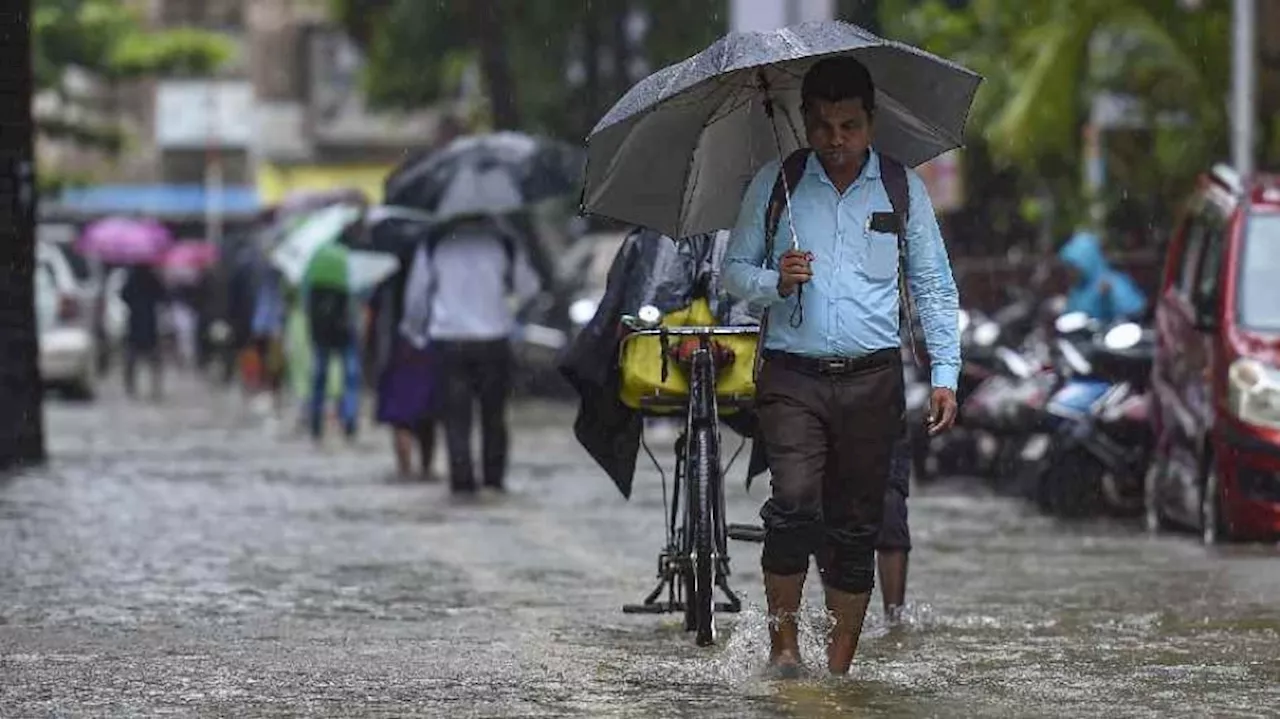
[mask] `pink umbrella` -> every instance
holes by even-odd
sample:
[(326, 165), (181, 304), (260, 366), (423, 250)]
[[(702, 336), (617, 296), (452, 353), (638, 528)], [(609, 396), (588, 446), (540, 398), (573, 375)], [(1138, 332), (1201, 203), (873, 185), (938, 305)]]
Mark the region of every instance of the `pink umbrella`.
[(80, 254), (114, 264), (146, 264), (158, 262), (173, 243), (172, 235), (162, 224), (154, 220), (123, 217), (110, 217), (92, 223), (87, 227), (77, 243), (77, 249)]
[(197, 281), (202, 273), (218, 262), (220, 249), (214, 244), (201, 240), (182, 240), (170, 248), (163, 256), (161, 264), (166, 279), (176, 283)]

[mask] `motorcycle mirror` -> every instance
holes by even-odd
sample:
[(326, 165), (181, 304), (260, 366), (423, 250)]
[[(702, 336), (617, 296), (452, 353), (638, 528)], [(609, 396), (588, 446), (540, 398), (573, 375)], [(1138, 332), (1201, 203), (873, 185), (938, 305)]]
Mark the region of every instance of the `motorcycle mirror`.
[(1127, 322), (1115, 326), (1106, 333), (1103, 339), (1103, 343), (1106, 348), (1112, 350), (1127, 350), (1138, 344), (1142, 338), (1143, 331), (1140, 325), (1131, 322)]
[(568, 309), (568, 313), (570, 321), (577, 325), (585, 325), (589, 323), (595, 315), (597, 308), (597, 303), (592, 300), (583, 298), (573, 302)]
[(1091, 365), (1081, 352), (1070, 342), (1066, 340), (1058, 340), (1059, 350), (1072, 372), (1078, 375), (1089, 375), (1092, 371)]
[(988, 347), (995, 344), (1000, 334), (1000, 326), (993, 322), (985, 322), (977, 327), (974, 331), (974, 340), (977, 345), (983, 347)]
[(1059, 334), (1072, 334), (1085, 329), (1089, 323), (1089, 318), (1087, 314), (1083, 312), (1077, 311), (1060, 315), (1055, 322), (1055, 328)]
[(997, 355), (1014, 376), (1020, 379), (1029, 379), (1034, 373), (1034, 369), (1030, 362), (1029, 362), (1018, 353), (1006, 347), (1000, 347), (995, 350)]

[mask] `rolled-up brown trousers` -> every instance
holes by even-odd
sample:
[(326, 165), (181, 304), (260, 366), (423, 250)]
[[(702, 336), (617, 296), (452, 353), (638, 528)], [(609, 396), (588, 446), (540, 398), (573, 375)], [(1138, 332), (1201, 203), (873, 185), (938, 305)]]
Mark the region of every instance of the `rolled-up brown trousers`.
[(825, 586), (858, 594), (872, 590), (875, 575), (874, 552), (882, 516), (893, 447), (903, 428), (904, 388), (900, 353), (896, 348), (853, 359), (814, 360), (768, 350), (757, 384), (757, 415), (771, 473), (772, 494), (760, 512), (766, 529), (761, 568), (769, 574), (790, 575), (807, 572), (810, 556), (815, 556)]

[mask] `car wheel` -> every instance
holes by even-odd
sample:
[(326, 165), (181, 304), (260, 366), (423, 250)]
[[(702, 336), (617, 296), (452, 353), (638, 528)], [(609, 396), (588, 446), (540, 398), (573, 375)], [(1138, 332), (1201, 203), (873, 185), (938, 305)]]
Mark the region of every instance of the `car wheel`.
[(1210, 469), (1202, 492), (1200, 517), (1203, 545), (1210, 546), (1224, 544), (1230, 540), (1230, 532), (1222, 512), (1220, 483), (1216, 469)]
[(1167, 460), (1160, 458), (1152, 461), (1144, 477), (1143, 484), (1144, 526), (1147, 532), (1155, 534), (1169, 529), (1169, 523), (1160, 508), (1160, 485), (1164, 480), (1167, 467)]

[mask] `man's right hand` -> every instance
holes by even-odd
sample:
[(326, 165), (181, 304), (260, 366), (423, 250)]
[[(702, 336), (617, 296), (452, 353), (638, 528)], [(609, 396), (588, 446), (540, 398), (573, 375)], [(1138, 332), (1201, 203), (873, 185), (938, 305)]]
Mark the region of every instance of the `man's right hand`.
[(788, 297), (795, 292), (796, 288), (812, 279), (811, 254), (792, 249), (782, 255), (779, 265), (779, 278), (777, 290), (780, 296)]

